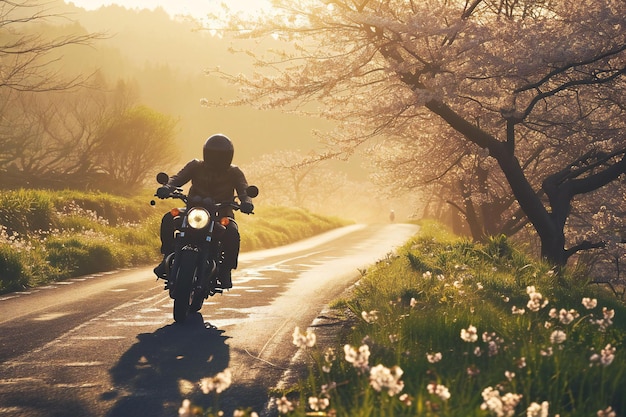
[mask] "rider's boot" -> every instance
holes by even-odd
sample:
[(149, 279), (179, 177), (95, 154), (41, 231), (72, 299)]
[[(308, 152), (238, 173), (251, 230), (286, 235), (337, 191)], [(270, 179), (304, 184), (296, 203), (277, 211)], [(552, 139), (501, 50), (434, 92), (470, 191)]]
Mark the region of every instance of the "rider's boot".
[(221, 269), (223, 268), (221, 268), (218, 274), (217, 279), (218, 281), (217, 286), (223, 289), (228, 289), (232, 288), (232, 285), (231, 270), (227, 268)]
[(167, 279), (167, 275), (166, 262), (167, 255), (164, 255), (163, 259), (160, 264), (156, 266), (153, 270), (153, 271), (157, 277), (157, 279)]

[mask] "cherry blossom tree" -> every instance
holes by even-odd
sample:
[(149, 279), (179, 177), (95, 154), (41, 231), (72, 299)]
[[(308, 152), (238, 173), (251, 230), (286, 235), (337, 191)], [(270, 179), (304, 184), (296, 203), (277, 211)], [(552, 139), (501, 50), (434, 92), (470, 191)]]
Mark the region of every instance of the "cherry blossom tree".
[[(602, 241), (584, 241), (578, 236), (566, 239), (566, 226), (579, 201), (619, 178), (626, 169), (625, 113), (626, 31), (626, 3), (620, 0), (543, 1), (465, 0), (275, 0), (274, 13), (252, 21), (236, 16), (228, 27), (247, 37), (277, 41), (271, 51), (254, 54), (259, 69), (252, 75), (221, 74), (242, 87), (242, 102), (309, 112), (306, 103), (322, 103), (319, 114), (338, 122), (327, 156), (344, 155), (374, 138), (399, 137), (429, 147), (428, 136), (464, 144), (473, 154), (488, 154), (540, 240), (542, 256), (560, 266), (578, 251), (604, 245)], [(490, 173), (488, 186), (493, 187)]]

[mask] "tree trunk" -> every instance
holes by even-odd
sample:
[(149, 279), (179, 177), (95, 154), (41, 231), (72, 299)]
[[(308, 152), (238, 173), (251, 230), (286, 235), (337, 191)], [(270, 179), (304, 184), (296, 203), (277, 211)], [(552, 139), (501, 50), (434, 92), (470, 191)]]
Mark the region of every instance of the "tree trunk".
[(552, 217), (531, 185), (525, 175), (523, 169), (515, 155), (513, 121), (508, 121), (507, 132), (507, 141), (503, 142), (463, 118), (443, 102), (432, 100), (426, 103), (426, 107), (446, 121), (450, 126), (471, 141), (481, 147), (489, 150), (489, 154), (498, 162), (517, 201), (538, 234), (542, 245), (541, 253), (548, 261), (563, 266), (567, 260), (566, 251), (564, 245), (564, 235), (563, 228), (557, 228)]

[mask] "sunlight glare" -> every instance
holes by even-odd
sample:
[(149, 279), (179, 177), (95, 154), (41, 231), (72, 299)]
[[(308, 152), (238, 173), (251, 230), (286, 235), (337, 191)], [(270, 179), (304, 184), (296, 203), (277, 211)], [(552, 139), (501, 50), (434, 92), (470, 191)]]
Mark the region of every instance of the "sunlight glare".
[(65, 0), (66, 3), (89, 10), (94, 10), (104, 6), (108, 6), (114, 4), (130, 9), (148, 9), (153, 10), (158, 7), (163, 8), (166, 12), (172, 16), (181, 15), (190, 15), (195, 18), (202, 20), (209, 14), (221, 11), (223, 3), (234, 12), (241, 12), (253, 15), (267, 10), (271, 8), (270, 0), (232, 0), (228, 1), (212, 0)]

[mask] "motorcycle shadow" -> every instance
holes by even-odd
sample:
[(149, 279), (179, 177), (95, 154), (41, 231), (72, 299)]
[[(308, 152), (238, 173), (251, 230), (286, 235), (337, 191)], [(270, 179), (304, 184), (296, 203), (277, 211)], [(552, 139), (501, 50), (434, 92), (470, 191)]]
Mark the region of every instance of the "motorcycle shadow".
[(138, 341), (120, 357), (120, 361), (109, 371), (115, 388), (111, 391), (102, 395), (102, 399), (117, 401), (109, 412), (107, 417), (118, 417), (135, 415), (168, 416), (176, 416), (183, 399), (198, 396), (198, 383), (202, 378), (214, 376), (228, 367), (230, 357), (229, 348), (225, 342), (228, 338), (222, 331), (204, 322), (202, 315), (198, 313), (188, 317), (184, 324), (171, 324), (163, 327), (152, 333), (144, 333), (137, 336)]

